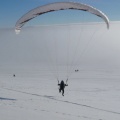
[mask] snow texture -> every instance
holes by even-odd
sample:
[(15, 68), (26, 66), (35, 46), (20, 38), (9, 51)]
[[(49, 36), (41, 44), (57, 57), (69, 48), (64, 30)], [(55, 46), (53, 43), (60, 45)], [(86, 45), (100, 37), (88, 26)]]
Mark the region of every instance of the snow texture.
[[(118, 22), (111, 22), (110, 29), (109, 31), (105, 31), (106, 27), (104, 24), (95, 37), (96, 41), (89, 51), (85, 56), (82, 61), (79, 65), (79, 72), (74, 72), (68, 81), (68, 85), (65, 89), (65, 95), (63, 96), (59, 93), (57, 80), (53, 77), (49, 69), (47, 69), (43, 62), (48, 62), (43, 59), (45, 54), (42, 50), (43, 46), (43, 42), (41, 42), (45, 28), (42, 26), (42, 30), (38, 31), (39, 27), (27, 28), (18, 36), (14, 33), (14, 29), (0, 30), (0, 80), (0, 119), (3, 120), (53, 120), (116, 120), (120, 120), (120, 59), (119, 55), (120, 51), (120, 35), (119, 31), (120, 23)], [(71, 25), (70, 30), (72, 30), (78, 34), (79, 29), (79, 25)], [(54, 27), (47, 26), (47, 34), (45, 39), (50, 38), (50, 30)], [(61, 32), (65, 26), (59, 26)], [(86, 29), (91, 30), (91, 26)], [(36, 29), (36, 33), (31, 32)], [(76, 27), (77, 31), (74, 31)], [(66, 32), (64, 30), (62, 34)], [(70, 36), (73, 38), (76, 36)], [(83, 36), (85, 34), (83, 31)], [(64, 36), (60, 36), (61, 38)], [(56, 38), (56, 36), (53, 37)]]

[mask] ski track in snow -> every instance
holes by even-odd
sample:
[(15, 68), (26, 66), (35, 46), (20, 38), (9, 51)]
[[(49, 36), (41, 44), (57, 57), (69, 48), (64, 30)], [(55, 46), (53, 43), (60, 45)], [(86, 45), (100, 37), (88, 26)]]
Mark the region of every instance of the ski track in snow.
[[(110, 113), (114, 114), (118, 114), (119, 116), (120, 113), (118, 112), (107, 110), (99, 108), (98, 108), (91, 106), (83, 104), (73, 102), (61, 100), (54, 98), (54, 96), (41, 95), (37, 94), (31, 93), (26, 92), (13, 89), (9, 88), (2, 87), (2, 89), (4, 89), (12, 91), (21, 93), (25, 94), (32, 95), (40, 97), (42, 97), (53, 100), (66, 103), (69, 104), (77, 105), (82, 107), (86, 107), (90, 109), (93, 109), (101, 111)], [(6, 100), (17, 100), (15, 99), (11, 99), (7, 98)], [(63, 113), (63, 114), (68, 115), (70, 114)], [(43, 111), (47, 111), (45, 110), (40, 110)], [(80, 117), (79, 115), (78, 117)], [(3, 99), (4, 99), (4, 98), (3, 97)], [(85, 116), (85, 118), (86, 118), (86, 117)], [(99, 118), (99, 120), (100, 120), (100, 119)]]
[[(82, 115), (76, 115), (69, 113), (60, 112), (56, 111), (52, 111), (44, 109), (37, 109), (37, 108), (33, 110), (37, 111), (38, 110), (39, 111), (49, 113), (53, 113), (65, 116), (70, 116), (68, 117), (72, 116), (70, 117), (81, 118), (91, 120), (103, 120), (101, 119), (97, 119), (89, 117)], [(1, 87), (1, 89), (9, 90), (10, 91), (17, 92), (29, 95), (38, 96), (36, 97), (41, 97), (53, 100), (61, 102), (70, 103), (70, 102), (59, 100), (54, 98), (53, 96), (41, 95), (30, 93), (17, 90), (8, 88)], [(0, 100), (4, 100), (17, 101), (17, 99), (5, 98), (0, 97)], [(13, 104), (11, 103), (2, 103), (5, 105), (10, 106)], [(25, 108), (23, 106), (19, 106), (20, 110), (21, 109)], [(13, 107), (19, 107), (17, 105)]]

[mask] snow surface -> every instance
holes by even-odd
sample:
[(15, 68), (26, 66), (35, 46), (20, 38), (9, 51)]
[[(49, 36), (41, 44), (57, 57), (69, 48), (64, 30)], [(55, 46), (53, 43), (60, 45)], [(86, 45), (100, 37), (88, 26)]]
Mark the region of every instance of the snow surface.
[(49, 77), (49, 80), (48, 77), (48, 72), (46, 71), (41, 70), (39, 66), (39, 69), (35, 70), (25, 69), (24, 71), (16, 70), (16, 77), (13, 77), (12, 74), (6, 73), (0, 75), (0, 115), (2, 120), (30, 120), (37, 119), (50, 120), (54, 119), (59, 120), (73, 120), (73, 119), (77, 120), (81, 119), (82, 120), (119, 120), (120, 118), (120, 75), (115, 72), (116, 71), (102, 70), (82, 70), (71, 78), (68, 83), (69, 86), (65, 88), (65, 95), (64, 97), (60, 94), (58, 90), (57, 82), (56, 80)]
[[(59, 92), (57, 84), (57, 80), (53, 77), (50, 71), (43, 65), (41, 66), (40, 60), (43, 64), (44, 59), (41, 59), (41, 47), (39, 48), (42, 42), (39, 43), (39, 38), (41, 35), (35, 36), (31, 35), (29, 41), (27, 36), (26, 38), (25, 34), (29, 35), (29, 32), (24, 34), (21, 31), (21, 36), (16, 36), (11, 29), (5, 30), (1, 30), (0, 43), (0, 119), (3, 120), (120, 120), (120, 59), (119, 55), (120, 51), (119, 47), (120, 43), (119, 30), (120, 24), (119, 22), (111, 25), (110, 31), (104, 34), (101, 39), (100, 34), (98, 34), (96, 43), (90, 53), (85, 55), (86, 56), (83, 60), (80, 66), (79, 72), (75, 72), (70, 78), (68, 82), (68, 85), (65, 89), (65, 96), (63, 97)], [(13, 74), (17, 75), (14, 78)], [(36, 34), (40, 34), (39, 32)]]

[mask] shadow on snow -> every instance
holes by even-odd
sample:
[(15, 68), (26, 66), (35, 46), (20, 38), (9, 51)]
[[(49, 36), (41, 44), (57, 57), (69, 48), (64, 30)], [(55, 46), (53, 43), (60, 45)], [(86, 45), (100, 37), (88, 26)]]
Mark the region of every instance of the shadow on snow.
[(17, 99), (6, 98), (0, 97), (0, 100), (8, 100), (15, 101)]

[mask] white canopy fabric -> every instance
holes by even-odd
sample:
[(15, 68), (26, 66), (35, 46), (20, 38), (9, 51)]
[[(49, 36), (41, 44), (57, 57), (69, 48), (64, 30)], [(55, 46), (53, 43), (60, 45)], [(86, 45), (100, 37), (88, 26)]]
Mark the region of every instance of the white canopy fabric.
[(91, 6), (84, 4), (80, 3), (68, 2), (55, 2), (57, 3), (53, 3), (38, 7), (34, 9), (29, 11), (29, 12), (24, 15), (16, 22), (15, 29), (16, 32), (20, 32), (21, 27), (26, 23), (32, 19), (38, 16), (49, 12), (61, 10), (71, 9), (80, 10), (86, 11), (96, 15), (100, 17), (104, 20), (107, 25), (107, 28), (109, 28), (109, 20), (107, 16), (101, 11)]

